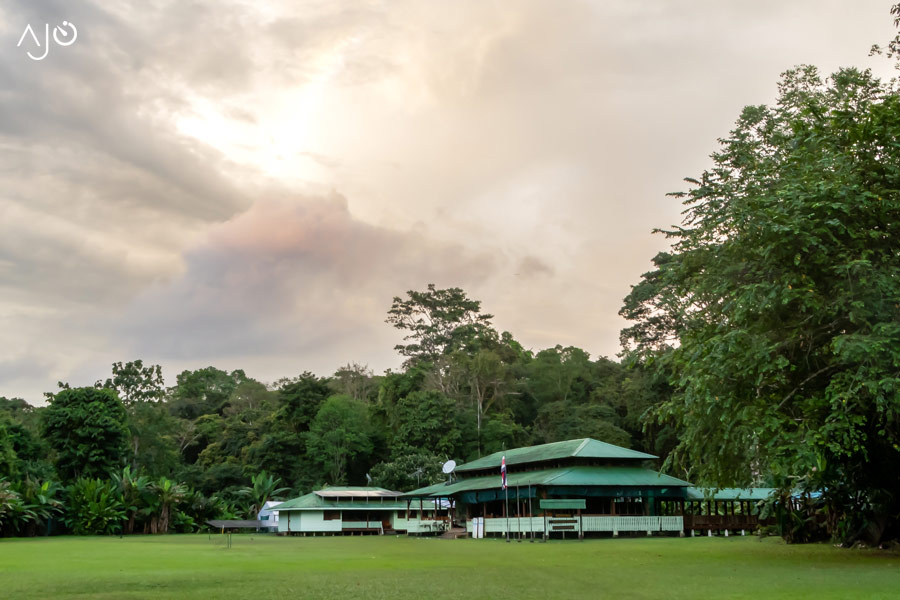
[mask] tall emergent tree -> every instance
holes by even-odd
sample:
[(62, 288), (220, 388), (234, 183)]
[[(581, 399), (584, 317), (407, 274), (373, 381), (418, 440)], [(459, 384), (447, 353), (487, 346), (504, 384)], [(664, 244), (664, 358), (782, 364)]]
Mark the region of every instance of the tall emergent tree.
[(845, 68), (823, 81), (813, 67), (803, 67), (784, 73), (776, 106), (748, 106), (714, 158), (714, 165), (681, 196), (686, 207), (683, 225), (664, 232), (673, 242), (672, 251), (655, 257), (656, 269), (633, 288), (620, 314), (637, 323), (622, 333), (623, 345), (638, 356), (674, 372), (675, 395), (658, 410), (659, 419), (677, 424), (682, 434), (673, 460), (681, 460), (696, 482), (717, 485), (749, 485), (771, 477), (781, 488), (821, 492), (829, 533), (846, 543), (863, 537), (873, 543), (897, 534), (900, 511), (900, 136), (900, 93), (867, 72)]
[(170, 414), (167, 406), (163, 405), (166, 395), (161, 365), (144, 366), (143, 360), (112, 363), (112, 378), (107, 378), (105, 382), (97, 381), (95, 387), (114, 390), (125, 406), (128, 414), (131, 453), (130, 462), (134, 470), (141, 469), (153, 475), (170, 472), (177, 461), (178, 449), (172, 432), (177, 430), (178, 424)]
[(435, 362), (441, 357), (460, 350), (473, 350), (480, 337), (492, 331), (490, 321), (494, 316), (480, 313), (480, 301), (469, 299), (461, 288), (436, 289), (435, 284), (428, 284), (426, 291), (422, 292), (411, 290), (407, 292), (407, 298), (394, 297), (386, 322), (408, 333), (404, 339), (412, 342), (394, 347), (402, 355), (407, 357), (407, 367), (417, 361)]
[(95, 478), (105, 478), (122, 466), (128, 443), (127, 417), (125, 408), (113, 390), (90, 387), (78, 388), (65, 388), (50, 397), (50, 403), (42, 415), (42, 430), (44, 438), (57, 454), (56, 468), (63, 481), (70, 481), (80, 477)]

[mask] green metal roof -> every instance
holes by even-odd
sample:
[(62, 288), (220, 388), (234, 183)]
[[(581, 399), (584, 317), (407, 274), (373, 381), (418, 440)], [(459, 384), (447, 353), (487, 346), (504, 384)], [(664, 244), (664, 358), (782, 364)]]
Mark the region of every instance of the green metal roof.
[[(610, 487), (638, 486), (655, 487), (687, 487), (691, 484), (676, 478), (638, 467), (602, 466), (574, 466), (521, 472), (508, 472), (507, 479), (509, 488), (533, 486)], [(444, 483), (437, 484), (406, 493), (403, 497), (446, 497), (462, 492), (493, 489), (499, 489), (501, 485), (500, 473), (496, 475), (473, 477), (459, 480), (450, 484)]]
[(776, 488), (711, 488), (689, 487), (687, 490), (687, 499), (692, 500), (742, 501), (755, 501), (764, 500), (770, 497), (774, 492)]
[(656, 456), (610, 444), (589, 438), (583, 438), (501, 451), (456, 467), (456, 472), (462, 472), (489, 469), (495, 469), (499, 472), (502, 457), (506, 455), (506, 463), (508, 467), (522, 464), (551, 461), (568, 458), (629, 459), (634, 460), (656, 459)]
[[(329, 498), (324, 498), (313, 492), (271, 507), (271, 511), (311, 510), (407, 510), (407, 500), (394, 497), (387, 497), (383, 499), (373, 498), (361, 498), (354, 500), (336, 500)], [(326, 489), (334, 491), (338, 489), (345, 491), (361, 491), (367, 488), (338, 488), (332, 487)], [(430, 509), (434, 507), (434, 502), (425, 502), (422, 507)], [(418, 509), (418, 503), (414, 503), (411, 508)]]

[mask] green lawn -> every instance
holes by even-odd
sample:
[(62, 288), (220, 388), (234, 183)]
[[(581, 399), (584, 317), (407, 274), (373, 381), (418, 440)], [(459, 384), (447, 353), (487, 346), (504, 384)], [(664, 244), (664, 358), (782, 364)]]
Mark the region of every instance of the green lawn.
[(879, 551), (839, 550), (827, 545), (788, 546), (773, 538), (646, 538), (508, 544), (498, 540), (448, 540), (393, 537), (284, 538), (235, 534), (232, 548), (226, 548), (221, 535), (113, 537), (109, 538), (0, 539), (0, 598), (15, 600), (35, 598), (201, 598), (205, 599), (336, 598), (343, 600), (476, 598), (599, 598), (622, 599), (781, 598), (900, 598), (900, 557)]

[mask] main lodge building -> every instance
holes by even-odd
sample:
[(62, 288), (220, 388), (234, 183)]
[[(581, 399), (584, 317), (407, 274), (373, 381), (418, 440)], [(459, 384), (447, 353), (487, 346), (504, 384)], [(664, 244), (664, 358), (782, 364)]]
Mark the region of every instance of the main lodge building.
[[(498, 452), (455, 468), (456, 481), (432, 485), (403, 495), (411, 499), (445, 499), (457, 506), (456, 515), (465, 521), (468, 532), (480, 537), (482, 522), (484, 534), (513, 532), (546, 534), (570, 532), (581, 535), (587, 532), (609, 532), (614, 534), (627, 531), (655, 532), (684, 530), (680, 509), (687, 498), (688, 482), (647, 469), (644, 463), (657, 457), (588, 438), (584, 438)], [(502, 459), (505, 455), (507, 472), (507, 490), (502, 489), (500, 473)]]
[[(411, 533), (454, 531), (460, 535), (575, 536), (602, 534), (671, 532), (676, 533), (751, 530), (757, 526), (757, 502), (772, 493), (769, 489), (740, 490), (736, 489), (705, 490), (693, 487), (687, 482), (651, 469), (655, 456), (587, 438), (583, 438), (497, 452), (456, 467), (449, 480), (403, 494), (377, 488), (327, 488), (272, 508), (282, 514), (278, 529), (286, 533), (319, 531), (384, 533), (393, 531)], [(501, 462), (505, 456), (508, 488), (502, 487)]]

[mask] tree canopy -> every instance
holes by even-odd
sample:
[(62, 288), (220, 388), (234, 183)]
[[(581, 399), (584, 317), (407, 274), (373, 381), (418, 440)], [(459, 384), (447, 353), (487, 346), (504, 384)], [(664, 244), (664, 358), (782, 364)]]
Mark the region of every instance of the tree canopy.
[(128, 438), (125, 408), (114, 391), (90, 387), (78, 388), (65, 387), (51, 397), (50, 404), (43, 413), (42, 427), (43, 435), (56, 454), (56, 469), (64, 481), (70, 481), (82, 476), (91, 477), (106, 477), (122, 465)]
[(435, 284), (428, 284), (426, 291), (408, 290), (407, 298), (395, 297), (388, 313), (387, 323), (407, 332), (405, 340), (411, 340), (410, 344), (402, 344), (395, 347), (401, 355), (407, 357), (407, 364), (420, 360), (434, 363), (441, 357), (459, 350), (472, 350), (476, 347), (478, 339), (489, 331), (492, 315), (480, 313), (480, 301), (470, 299), (461, 288), (436, 289)]
[(680, 462), (696, 482), (725, 486), (759, 484), (767, 477), (785, 489), (822, 492), (831, 534), (847, 542), (863, 535), (876, 542), (897, 526), (900, 500), (900, 184), (900, 94), (867, 71), (843, 69), (824, 80), (813, 67), (801, 67), (783, 74), (775, 106), (747, 106), (713, 158), (714, 166), (690, 182), (691, 190), (677, 195), (685, 204), (683, 224), (663, 232), (673, 241), (672, 250), (654, 258), (655, 269), (633, 288), (620, 314), (636, 323), (622, 332), (622, 341), (633, 357), (667, 372), (677, 392), (655, 412), (659, 419), (676, 425), (682, 435), (672, 460)]

